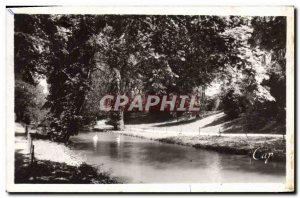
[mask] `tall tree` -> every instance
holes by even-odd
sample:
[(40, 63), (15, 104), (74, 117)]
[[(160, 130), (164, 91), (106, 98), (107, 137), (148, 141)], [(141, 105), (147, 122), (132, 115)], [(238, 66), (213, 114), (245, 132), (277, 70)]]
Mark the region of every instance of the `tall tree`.
[[(51, 121), (50, 134), (57, 141), (67, 141), (71, 135), (77, 134), (82, 126), (94, 121), (95, 111), (91, 111), (91, 104), (88, 99), (98, 100), (96, 98), (104, 93), (97, 94), (93, 93), (95, 89), (114, 94), (122, 94), (130, 92), (155, 93), (170, 93), (175, 92), (191, 93), (195, 87), (209, 84), (215, 78), (221, 74), (226, 74), (228, 66), (238, 70), (250, 66), (246, 56), (249, 50), (245, 43), (247, 31), (240, 31), (247, 28), (247, 20), (241, 17), (193, 16), (182, 16), (104, 15), (33, 15), (35, 22), (30, 24), (30, 32), (37, 26), (39, 31), (34, 31), (29, 34), (37, 37), (39, 42), (37, 45), (39, 50), (31, 52), (33, 61), (40, 60), (42, 64), (34, 65), (23, 69), (33, 74), (42, 74), (46, 76), (49, 87), (49, 93), (47, 100), (46, 107), (50, 109), (49, 120)], [(110, 113), (115, 129), (120, 129), (124, 127), (122, 110)]]
[(35, 15), (21, 15), (17, 14), (15, 17), (14, 51), (14, 63), (15, 85), (15, 109), (16, 121), (28, 124), (33, 122), (37, 124), (42, 121), (46, 111), (42, 108), (45, 101), (45, 95), (42, 89), (38, 84), (40, 79), (44, 77), (45, 67), (45, 58), (42, 56), (43, 52), (47, 50), (47, 40), (44, 33), (40, 28), (40, 19)]
[(269, 78), (264, 81), (264, 84), (270, 88), (270, 93), (275, 99), (275, 100), (266, 104), (266, 108), (269, 116), (275, 116), (278, 121), (285, 123), (286, 107), (286, 95), (281, 93), (286, 93), (286, 28), (286, 17), (254, 17), (251, 22), (254, 29), (252, 39), (250, 40), (253, 46), (259, 47), (267, 52), (264, 58), (264, 61), (267, 67)]

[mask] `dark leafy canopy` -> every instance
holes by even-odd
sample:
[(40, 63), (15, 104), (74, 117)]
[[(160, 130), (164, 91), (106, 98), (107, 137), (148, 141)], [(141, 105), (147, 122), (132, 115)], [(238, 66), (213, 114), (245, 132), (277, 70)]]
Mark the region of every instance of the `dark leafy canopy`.
[[(49, 93), (47, 100), (46, 107), (50, 109), (49, 119), (51, 122), (50, 129), (52, 137), (59, 141), (67, 141), (71, 135), (77, 134), (81, 127), (95, 120), (98, 102), (93, 103), (89, 101), (98, 101), (99, 97), (108, 92), (113, 93), (125, 93), (130, 92), (141, 93), (165, 93), (176, 92), (191, 93), (195, 87), (207, 85), (221, 73), (227, 74), (227, 67), (231, 66), (239, 70), (250, 64), (241, 52), (241, 48), (248, 48), (242, 39), (230, 30), (239, 28), (248, 25), (248, 18), (238, 17), (194, 16), (146, 16), (90, 15), (16, 15), (16, 24), (21, 24), (16, 34), (22, 45), (17, 47), (18, 54), (16, 58), (18, 63), (16, 68), (27, 81), (34, 81), (37, 75), (45, 75), (49, 86)], [(114, 124), (116, 128), (122, 128), (122, 112), (118, 112), (120, 116), (115, 116), (118, 120)], [(103, 92), (95, 94), (95, 90)], [(33, 50), (24, 50), (28, 48)]]
[(41, 22), (40, 17), (32, 15), (17, 15), (15, 22), (15, 30), (14, 41), (15, 45), (14, 46), (15, 62), (14, 66), (16, 78), (24, 81), (30, 84), (36, 85), (37, 81), (41, 74), (45, 73), (46, 69), (45, 65), (47, 58), (43, 57), (45, 52), (48, 41), (46, 36), (42, 30), (40, 26)]
[[(95, 53), (95, 48), (92, 47), (88, 41), (91, 36), (101, 28), (101, 20), (97, 26), (93, 26), (94, 21), (91, 16), (85, 16), (51, 16), (47, 20), (51, 27), (52, 26), (55, 31), (49, 34), (50, 45), (49, 46), (49, 64), (47, 70), (47, 82), (51, 85), (49, 91), (49, 95), (47, 99), (46, 107), (50, 108), (51, 116), (48, 118), (53, 121), (50, 126), (53, 138), (59, 141), (67, 141), (70, 136), (77, 134), (80, 127), (87, 123), (88, 116), (84, 116), (83, 109), (86, 103), (87, 98), (87, 94), (91, 86), (91, 75), (96, 66), (94, 57)], [(44, 30), (47, 31), (47, 25)]]
[(42, 108), (45, 101), (45, 95), (42, 89), (38, 84), (38, 80), (41, 78), (43, 73), (45, 73), (45, 60), (43, 57), (47, 41), (45, 36), (39, 27), (40, 22), (39, 17), (27, 15), (21, 15), (20, 17), (16, 17), (15, 24), (14, 47), (15, 57), (14, 61), (15, 81), (15, 109), (16, 121), (27, 124), (37, 124), (43, 121), (47, 111)]

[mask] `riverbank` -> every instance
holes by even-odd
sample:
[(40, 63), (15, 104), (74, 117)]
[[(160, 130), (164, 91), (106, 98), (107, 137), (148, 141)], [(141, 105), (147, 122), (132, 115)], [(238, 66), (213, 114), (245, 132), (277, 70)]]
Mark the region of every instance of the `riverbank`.
[(254, 158), (265, 161), (267, 156), (269, 161), (280, 161), (284, 162), (286, 159), (286, 143), (282, 136), (272, 136), (266, 137), (258, 135), (256, 136), (247, 136), (243, 134), (241, 135), (235, 134), (231, 136), (230, 134), (218, 135), (209, 135), (187, 136), (183, 135), (171, 136), (164, 136), (161, 134), (149, 131), (137, 130), (127, 130), (123, 131), (114, 131), (114, 133), (130, 136), (149, 139), (158, 141), (166, 143), (182, 145), (187, 146), (191, 146), (197, 148), (206, 149), (224, 153), (243, 155), (248, 155), (252, 157), (255, 150)]
[(15, 162), (15, 183), (56, 183), (85, 184), (105, 184), (118, 183), (117, 179), (112, 177), (106, 172), (100, 169), (102, 167), (95, 167), (85, 163), (83, 159), (75, 154), (72, 150), (63, 144), (52, 142), (45, 140), (34, 140), (33, 142), (34, 148), (34, 162), (31, 163), (28, 147), (28, 142), (26, 138), (22, 136), (18, 136), (16, 139)]
[(265, 161), (268, 157), (268, 161), (285, 161), (286, 159), (285, 141), (282, 139), (271, 137), (249, 137), (237, 136), (233, 137), (227, 136), (201, 136), (197, 137), (185, 136), (180, 137), (173, 137), (157, 139), (162, 142), (178, 144), (182, 145), (191, 146), (197, 148), (212, 150), (219, 152), (226, 153), (244, 155), (248, 155), (253, 158)]
[(179, 121), (174, 120), (170, 121), (150, 123), (132, 124), (127, 124), (124, 131), (115, 131), (115, 133), (119, 133), (125, 135), (143, 138), (150, 139), (162, 142), (183, 145), (198, 148), (212, 150), (219, 152), (244, 155), (248, 155), (254, 158), (258, 158), (262, 160), (267, 160), (262, 158), (268, 158), (269, 161), (286, 161), (286, 151), (285, 132), (280, 128), (275, 130), (276, 127), (272, 125), (269, 126), (257, 131), (245, 133), (243, 124), (240, 118), (234, 119), (230, 119), (222, 112), (212, 112), (201, 118)]

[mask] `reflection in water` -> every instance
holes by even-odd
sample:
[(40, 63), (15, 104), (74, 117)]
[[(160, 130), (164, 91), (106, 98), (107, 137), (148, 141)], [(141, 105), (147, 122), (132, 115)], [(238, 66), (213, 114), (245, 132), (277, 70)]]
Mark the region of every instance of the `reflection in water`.
[(96, 142), (98, 141), (98, 135), (97, 134), (93, 136), (93, 141)]
[(119, 135), (116, 139), (117, 144), (120, 145), (121, 135)]
[(238, 155), (232, 155), (188, 147), (169, 144), (110, 133), (84, 133), (70, 139), (74, 142), (76, 152), (81, 155), (86, 157), (88, 163), (97, 165), (104, 164), (104, 168), (108, 170), (112, 169), (113, 176), (126, 178), (128, 183), (160, 183), (179, 183), (192, 182), (196, 183), (205, 182), (283, 182), (285, 177), (285, 163), (276, 163), (271, 161), (266, 164), (262, 161), (252, 161), (248, 156)]
[(98, 149), (98, 135), (97, 134), (93, 136), (93, 146), (95, 153)]

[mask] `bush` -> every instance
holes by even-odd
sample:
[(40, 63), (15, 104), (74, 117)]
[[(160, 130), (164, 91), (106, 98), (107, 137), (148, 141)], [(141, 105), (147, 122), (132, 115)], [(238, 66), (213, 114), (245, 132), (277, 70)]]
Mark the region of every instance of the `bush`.
[(215, 96), (213, 97), (207, 97), (206, 102), (206, 106), (205, 110), (209, 111), (213, 111), (221, 109), (220, 108), (220, 101), (219, 96)]
[(225, 94), (221, 99), (223, 109), (225, 114), (226, 114), (231, 118), (235, 118), (239, 116), (244, 110), (245, 109), (244, 106), (243, 102), (244, 98), (238, 94), (233, 90), (228, 90)]

